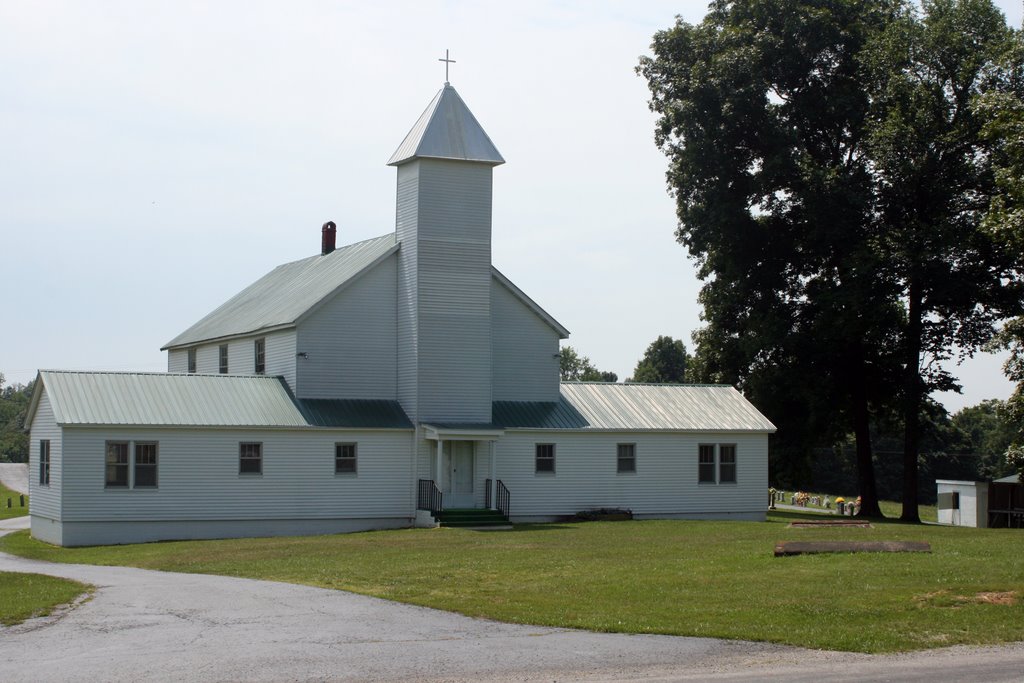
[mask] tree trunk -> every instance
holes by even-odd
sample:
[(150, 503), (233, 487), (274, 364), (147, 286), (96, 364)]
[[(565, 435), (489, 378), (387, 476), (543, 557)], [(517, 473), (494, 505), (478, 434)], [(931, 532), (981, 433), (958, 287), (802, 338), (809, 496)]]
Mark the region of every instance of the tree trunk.
[(908, 290), (908, 323), (907, 327), (904, 390), (905, 396), (904, 413), (903, 495), (901, 520), (908, 522), (920, 522), (918, 507), (918, 468), (919, 420), (922, 397), (922, 386), (919, 368), (922, 343), (922, 295), (920, 283), (912, 275)]
[(857, 474), (858, 478), (858, 493), (861, 498), (861, 504), (858, 516), (869, 517), (883, 517), (879, 507), (870, 436), (870, 419), (863, 367), (864, 366), (862, 350), (858, 345), (856, 352), (856, 364), (858, 371), (852, 379), (852, 407), (853, 423), (856, 445)]

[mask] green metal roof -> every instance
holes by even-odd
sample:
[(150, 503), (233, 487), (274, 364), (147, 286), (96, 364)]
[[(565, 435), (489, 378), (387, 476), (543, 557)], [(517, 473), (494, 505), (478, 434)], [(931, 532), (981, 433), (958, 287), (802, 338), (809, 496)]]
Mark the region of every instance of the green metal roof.
[(167, 343), (162, 349), (171, 348), (293, 325), (308, 312), (317, 307), (320, 302), (398, 249), (395, 233), (342, 247), (327, 255), (318, 255), (279, 266), (246, 288)]
[(413, 425), (397, 401), (352, 399), (299, 399), (297, 403), (304, 416), (311, 425), (322, 427), (351, 428), (405, 428), (412, 429)]
[[(283, 379), (277, 377), (191, 374), (41, 371), (40, 379), (52, 406), (57, 424), (65, 425), (118, 425), (228, 427), (258, 427), (409, 428), (413, 427), (396, 401), (374, 400), (295, 400)], [(36, 393), (30, 410), (29, 421), (34, 416), (41, 391)]]
[(741, 394), (730, 386), (619, 384), (610, 383), (569, 382), (561, 384), (559, 402), (494, 402), (492, 421), (509, 429), (547, 429), (657, 431), (747, 432), (771, 433), (776, 428)]

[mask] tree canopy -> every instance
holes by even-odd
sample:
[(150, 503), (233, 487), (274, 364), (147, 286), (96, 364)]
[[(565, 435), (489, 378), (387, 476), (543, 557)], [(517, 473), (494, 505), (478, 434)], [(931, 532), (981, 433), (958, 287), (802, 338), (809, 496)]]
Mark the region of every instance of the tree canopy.
[(591, 362), (588, 357), (579, 355), (577, 351), (571, 346), (565, 346), (560, 349), (560, 377), (562, 381), (607, 382), (616, 382), (618, 378), (616, 373), (598, 370)]
[(796, 472), (814, 445), (855, 435), (860, 490), (866, 514), (878, 514), (871, 443), (872, 417), (901, 410), (904, 433), (904, 519), (917, 519), (917, 468), (922, 402), (931, 390), (953, 388), (956, 382), (936, 364), (957, 349), (970, 354), (991, 338), (997, 322), (1021, 311), (1021, 252), (1009, 249), (990, 205), (999, 195), (994, 164), (1011, 155), (985, 134), (985, 125), (1002, 109), (998, 95), (1015, 97), (1020, 88), (1020, 41), (988, 0), (935, 0), (918, 9), (904, 0), (749, 0), (742, 2), (715, 1), (701, 24), (678, 23), (654, 36), (653, 57), (642, 58), (639, 69), (652, 91), (651, 107), (659, 116), (654, 137), (669, 159), (668, 184), (677, 202), (678, 238), (695, 259), (705, 283), (700, 294), (705, 326), (697, 332), (693, 373), (699, 380), (737, 383), (780, 429), (775, 442)]
[(682, 340), (675, 340), (669, 336), (660, 336), (650, 344), (634, 370), (633, 375), (630, 381), (650, 383), (684, 383), (686, 379), (686, 370), (688, 355), (685, 345)]
[(5, 380), (4, 375), (0, 372), (0, 462), (28, 462), (28, 435), (24, 430), (26, 416), (32, 393), (33, 381), (28, 385), (4, 385)]

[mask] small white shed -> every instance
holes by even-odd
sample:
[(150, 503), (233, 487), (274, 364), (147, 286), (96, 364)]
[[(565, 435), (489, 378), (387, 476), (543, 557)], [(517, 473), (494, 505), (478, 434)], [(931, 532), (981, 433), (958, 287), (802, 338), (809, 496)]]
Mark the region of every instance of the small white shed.
[(988, 526), (988, 500), (989, 486), (988, 482), (949, 480), (936, 480), (937, 492), (938, 523), (951, 525), (984, 528)]

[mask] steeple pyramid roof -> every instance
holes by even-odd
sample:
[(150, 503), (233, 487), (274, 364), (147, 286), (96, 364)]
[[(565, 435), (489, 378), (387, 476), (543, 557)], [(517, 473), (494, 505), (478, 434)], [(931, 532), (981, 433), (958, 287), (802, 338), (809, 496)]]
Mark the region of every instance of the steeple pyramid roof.
[(504, 160), (486, 133), (456, 91), (448, 82), (432, 100), (390, 159), (388, 165), (398, 165), (416, 158), (424, 157), (473, 161), (496, 165), (503, 164)]

